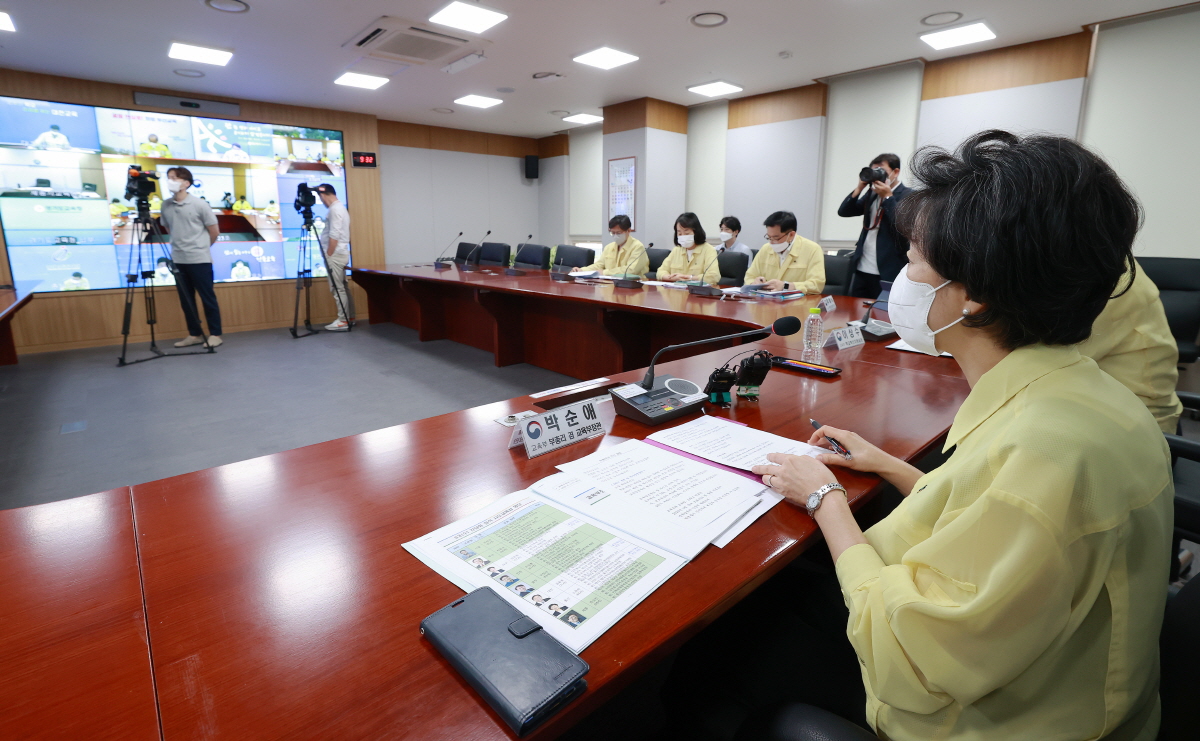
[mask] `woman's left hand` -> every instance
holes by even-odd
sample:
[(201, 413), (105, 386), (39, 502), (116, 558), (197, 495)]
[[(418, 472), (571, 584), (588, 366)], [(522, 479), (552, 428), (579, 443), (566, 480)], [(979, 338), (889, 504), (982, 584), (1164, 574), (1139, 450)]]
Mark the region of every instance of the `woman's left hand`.
[(825, 485), (837, 482), (837, 478), (827, 466), (812, 457), (777, 453), (767, 455), (768, 460), (777, 465), (761, 465), (753, 467), (752, 472), (761, 476), (765, 484), (799, 506), (806, 506), (809, 495)]

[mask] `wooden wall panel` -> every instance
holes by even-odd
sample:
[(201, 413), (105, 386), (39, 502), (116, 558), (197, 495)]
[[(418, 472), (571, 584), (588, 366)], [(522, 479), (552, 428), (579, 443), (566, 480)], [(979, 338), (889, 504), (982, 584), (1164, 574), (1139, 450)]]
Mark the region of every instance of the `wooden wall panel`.
[(542, 138), (537, 140), (538, 148), (537, 154), (541, 158), (548, 158), (569, 155), (569, 136), (565, 134), (560, 134)]
[[(123, 290), (38, 295), (13, 319), (13, 331), (19, 353), (119, 343)], [(135, 105), (133, 97), (134, 90), (197, 97), (190, 93), (0, 69), (0, 95), (99, 106), (180, 113), (176, 110)], [(375, 115), (235, 99), (204, 94), (198, 97), (240, 104), (240, 113), (234, 117), (206, 114), (212, 117), (342, 130), (345, 150), (378, 151), (379, 129)], [(294, 284), (287, 281), (217, 285), (226, 332), (290, 325)], [(356, 261), (365, 263), (384, 261), (382, 209), (379, 175), (376, 170), (346, 168), (348, 202), (352, 210), (351, 241)], [(174, 289), (169, 289), (159, 304), (161, 326), (183, 328), (182, 319)], [(313, 293), (326, 323), (335, 313), (326, 283), (317, 283)], [(135, 331), (145, 331), (144, 318), (135, 323)], [(289, 194), (280, 194), (283, 204), (290, 202)], [(365, 301), (358, 315), (366, 319)], [(9, 271), (6, 263), (0, 281)], [(140, 300), (135, 314), (142, 312)]]
[(607, 134), (647, 127), (687, 134), (687, 107), (651, 98), (641, 98), (603, 107), (603, 133)]
[(537, 139), (393, 121), (378, 120), (379, 144), (512, 157), (521, 157), (538, 153)]
[(1088, 31), (1075, 34), (929, 62), (924, 67), (922, 99), (926, 100), (1049, 82), (1086, 77), (1092, 36)]
[(731, 100), (729, 104), (729, 118), (728, 129), (820, 116), (826, 115), (827, 86), (820, 82), (796, 88), (740, 98)]

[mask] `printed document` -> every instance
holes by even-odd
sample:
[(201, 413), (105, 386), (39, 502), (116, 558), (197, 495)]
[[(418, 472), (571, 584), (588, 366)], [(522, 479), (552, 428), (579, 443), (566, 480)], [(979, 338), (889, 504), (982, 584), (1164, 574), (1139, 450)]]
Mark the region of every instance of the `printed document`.
[(684, 565), (686, 560), (525, 490), (507, 495), (478, 512), (403, 545), (410, 553), (465, 591), (488, 585), (574, 652), (579, 653)]
[(756, 465), (772, 465), (766, 456), (770, 453), (778, 453), (815, 456), (829, 451), (809, 444), (730, 422), (721, 418), (705, 415), (685, 424), (651, 434), (648, 439), (697, 456), (734, 468), (749, 470)]

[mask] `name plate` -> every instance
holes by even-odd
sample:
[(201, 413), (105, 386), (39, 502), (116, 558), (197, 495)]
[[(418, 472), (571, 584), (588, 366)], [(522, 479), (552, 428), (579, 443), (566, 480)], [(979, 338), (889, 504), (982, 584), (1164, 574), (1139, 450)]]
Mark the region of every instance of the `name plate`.
[(832, 296), (827, 295), (818, 302), (818, 306), (825, 312), (831, 312), (836, 310), (836, 304)]
[(530, 459), (581, 441), (602, 435), (608, 431), (596, 408), (596, 399), (589, 399), (555, 409), (520, 420), (515, 426), (508, 445), (509, 449), (523, 445)]
[(838, 350), (842, 350), (858, 346), (865, 344), (865, 339), (862, 334), (861, 328), (857, 326), (847, 326), (831, 330), (829, 336), (823, 346), (827, 347), (836, 344)]

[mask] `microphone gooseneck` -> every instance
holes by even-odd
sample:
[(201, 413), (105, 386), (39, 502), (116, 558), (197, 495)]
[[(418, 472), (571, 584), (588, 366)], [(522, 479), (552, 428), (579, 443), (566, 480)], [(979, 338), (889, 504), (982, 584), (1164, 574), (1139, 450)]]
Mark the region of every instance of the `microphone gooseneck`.
[(449, 248), (456, 240), (462, 236), (463, 232), (461, 231), (456, 235), (454, 236), (446, 246), (439, 254), (435, 259), (435, 263), (441, 261), (445, 253)]
[(464, 259), (464, 265), (469, 265), (471, 257), (473, 256), (476, 251), (480, 250), (484, 240), (493, 232), (488, 230)]
[(760, 327), (742, 332), (663, 347), (654, 356), (640, 385), (648, 391), (654, 387), (654, 367), (661, 354), (668, 350), (678, 349), (703, 344), (765, 333), (786, 336), (794, 334), (802, 328), (802, 322), (795, 316), (787, 316), (777, 319), (770, 327)]

